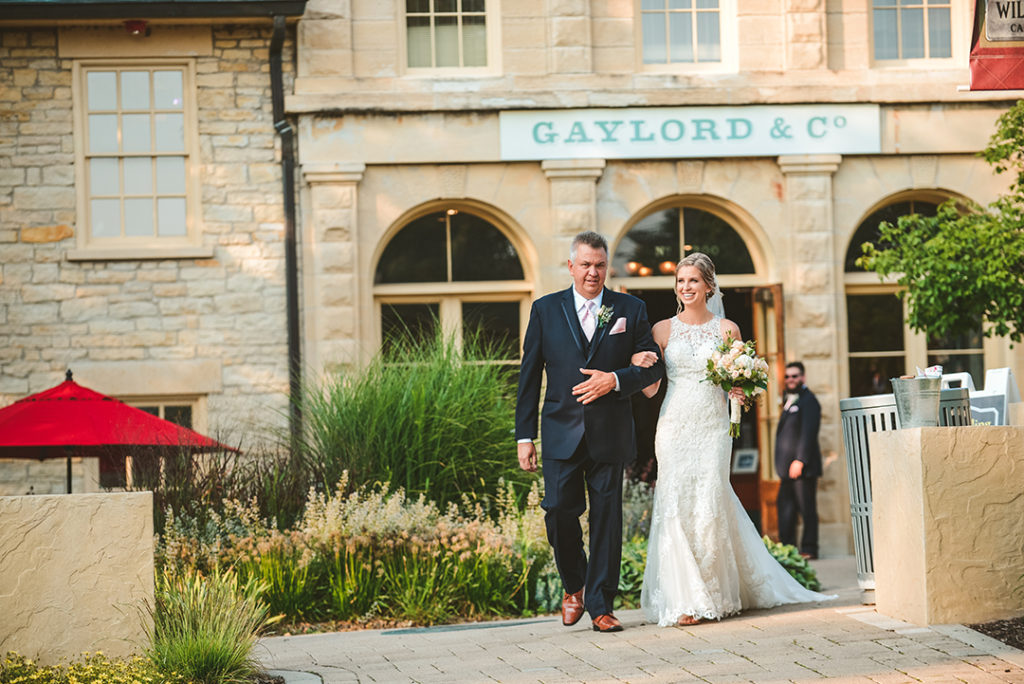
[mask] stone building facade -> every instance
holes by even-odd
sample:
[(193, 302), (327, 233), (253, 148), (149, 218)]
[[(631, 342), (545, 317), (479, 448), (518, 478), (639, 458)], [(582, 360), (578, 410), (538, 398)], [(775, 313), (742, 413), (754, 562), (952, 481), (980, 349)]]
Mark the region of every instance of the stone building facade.
[[(197, 25), (150, 22), (143, 36), (130, 35), (122, 25), (0, 27), (0, 261), (2, 268), (0, 315), (0, 396), (5, 404), (58, 383), (69, 368), (79, 383), (136, 404), (220, 435), (227, 443), (242, 442), (246, 433), (286, 421), (288, 393), (280, 142), (273, 126), (268, 59), (269, 21)], [(87, 68), (98, 74), (183, 73), (183, 149), (173, 155), (187, 160), (182, 184), (190, 210), (188, 236), (99, 240), (83, 216), (91, 199), (85, 196), (92, 150), (85, 149)], [(0, 488), (8, 494), (62, 492), (65, 486), (64, 463), (9, 460), (0, 467)], [(76, 492), (96, 488), (96, 461), (89, 459), (90, 477), (76, 464), (73, 485)], [(284, 47), (284, 77), (289, 84), (294, 76), (294, 26)], [(134, 169), (118, 171), (127, 201), (146, 191), (126, 186)], [(122, 122), (145, 109), (129, 104), (120, 115)], [(130, 79), (122, 77), (121, 96), (127, 100)], [(156, 131), (159, 108), (148, 113)]]
[[(672, 314), (671, 277), (659, 269), (697, 245), (717, 258), (729, 313), (776, 363), (801, 358), (824, 412), (821, 440), (827, 467), (819, 489), (824, 554), (850, 549), (849, 511), (838, 399), (872, 392), (876, 379), (938, 361), (976, 373), (1005, 365), (1024, 373), (1021, 351), (969, 331), (958, 340), (931, 341), (904, 328), (893, 286), (848, 266), (848, 257), (873, 222), (954, 197), (988, 203), (1007, 187), (977, 156), (1011, 94), (965, 92), (973, 2), (957, 0), (903, 8), (858, 0), (708, 0), (694, 4), (644, 0), (309, 0), (294, 33), (294, 79), (288, 78), (286, 112), (297, 128), (302, 358), (309, 375), (365, 361), (402, 325), (428, 325), (433, 318), (456, 333), (482, 322), (520, 341), (532, 298), (568, 286), (565, 263), (569, 241), (578, 230), (596, 228), (610, 240), (615, 272), (608, 284), (644, 297), (654, 319)], [(194, 54), (198, 129), (198, 254), (140, 260), (87, 259), (75, 150), (73, 64), (98, 55), (62, 53), (65, 30), (2, 29), (0, 146), (12, 153), (0, 162), (0, 237), (3, 241), (3, 363), (0, 392), (9, 400), (54, 384), (69, 363), (87, 384), (123, 397), (194, 397), (202, 428), (236, 425), (257, 406), (282, 405), (287, 390), (279, 169), (268, 104), (264, 29), (178, 26), (173, 31), (209, 33), (209, 53)], [(770, 529), (772, 436), (779, 406), (770, 400), (748, 416), (741, 445), (750, 461), (733, 479), (748, 509)]]

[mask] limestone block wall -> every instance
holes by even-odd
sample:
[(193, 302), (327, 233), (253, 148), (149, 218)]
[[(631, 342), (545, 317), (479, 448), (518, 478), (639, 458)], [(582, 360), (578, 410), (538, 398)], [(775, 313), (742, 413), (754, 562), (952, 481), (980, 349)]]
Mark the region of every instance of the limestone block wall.
[(975, 426), (950, 428), (916, 428), (870, 434), (876, 607), (880, 613), (919, 624), (975, 623), (1024, 615), (1024, 596), (1021, 591), (1021, 551), (1024, 540), (1024, 428), (1007, 426)]
[[(952, 18), (953, 57), (922, 66), (875, 64), (872, 53), (870, 8), (863, 3), (834, 0), (744, 0), (722, 8), (722, 63), (698, 65), (644, 65), (640, 47), (639, 4), (629, 0), (503, 0), (486, 21), (501, 24), (487, 39), (497, 43), (486, 70), (464, 77), (410, 71), (404, 63), (404, 17), (400, 0), (310, 0), (300, 25), (298, 77), (289, 108), (296, 113), (338, 109), (337, 93), (346, 93), (342, 106), (360, 111), (381, 109), (466, 111), (492, 108), (634, 106), (767, 103), (872, 101), (905, 103), (958, 100), (956, 86), (967, 82), (967, 56), (972, 20), (970, 3), (954, 3)], [(1000, 100), (999, 93), (971, 93), (971, 100)]]
[(0, 631), (0, 652), (14, 651), (47, 665), (76, 657), (85, 651), (102, 651), (110, 657), (122, 657), (145, 650), (146, 604), (152, 605), (154, 590), (152, 498), (151, 492), (123, 494), (88, 494), (0, 497), (0, 613), (3, 617), (3, 627)]
[[(45, 494), (64, 494), (67, 490), (67, 463), (65, 458), (56, 458), (41, 461), (28, 459), (8, 459), (0, 462), (0, 496), (40, 495)], [(100, 492), (99, 458), (91, 458), (71, 457), (71, 485), (73, 494)]]
[[(201, 237), (210, 258), (156, 258), (145, 260), (68, 260), (67, 253), (77, 247), (76, 233), (84, 228), (77, 215), (72, 122), (72, 58), (61, 53), (70, 44), (101, 49), (105, 58), (117, 58), (119, 46), (98, 29), (33, 30), (11, 27), (0, 30), (0, 272), (0, 405), (59, 383), (68, 367), (99, 391), (136, 395), (163, 393), (209, 395), (207, 431), (249, 432), (246, 420), (262, 425), (282, 423), (287, 389), (283, 222), (279, 143), (272, 124), (268, 56), (269, 26), (156, 27), (146, 43), (136, 42), (125, 58), (177, 55), (186, 42), (195, 58), (198, 113)], [(284, 61), (287, 90), (292, 82), (295, 40), (288, 39)], [(123, 383), (103, 384), (113, 371), (132, 366)], [(167, 37), (176, 31), (189, 39), (181, 42)], [(155, 390), (160, 378), (177, 378)]]

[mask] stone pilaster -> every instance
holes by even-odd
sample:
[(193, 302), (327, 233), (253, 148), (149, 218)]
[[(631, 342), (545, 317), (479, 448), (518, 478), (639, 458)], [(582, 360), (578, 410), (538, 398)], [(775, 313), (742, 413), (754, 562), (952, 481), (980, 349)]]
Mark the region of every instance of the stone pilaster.
[[(826, 465), (824, 475), (819, 484), (819, 511), (821, 518), (823, 541), (831, 539), (838, 544), (849, 536), (848, 496), (841, 447), (842, 440), (838, 406), (839, 373), (845, 366), (839, 358), (838, 332), (841, 328), (838, 319), (838, 297), (842, 296), (841, 262), (837, 260), (834, 234), (832, 177), (842, 160), (841, 155), (794, 155), (778, 157), (778, 163), (785, 179), (784, 196), (786, 200), (790, 259), (785, 293), (785, 354), (787, 360), (801, 360), (806, 366), (808, 383), (822, 405), (822, 422), (819, 438)], [(845, 553), (847, 548), (821, 549), (824, 554)]]
[(787, 35), (786, 48), (786, 68), (791, 69), (819, 69), (826, 65), (826, 13), (824, 0), (786, 0), (785, 18)]
[[(542, 168), (550, 183), (550, 203), (551, 229), (549, 239), (549, 253), (558, 257), (545, 260), (544, 288), (551, 289), (560, 285), (572, 238), (581, 231), (597, 229), (597, 198), (596, 183), (603, 173), (606, 162), (602, 159), (582, 159), (578, 160), (548, 160), (542, 162)], [(547, 269), (556, 269), (557, 278)]]
[(365, 165), (361, 163), (340, 163), (336, 164), (307, 164), (303, 166), (303, 178), (308, 186), (310, 214), (305, 223), (303, 242), (303, 299), (304, 356), (307, 365), (315, 374), (327, 368), (356, 362), (360, 332), (359, 318), (356, 311), (360, 284), (357, 275), (357, 209), (358, 185), (363, 177)]
[(549, 70), (553, 73), (575, 73), (588, 74), (592, 72), (593, 54), (591, 32), (591, 17), (590, 2), (586, 0), (548, 0), (548, 14), (551, 57)]

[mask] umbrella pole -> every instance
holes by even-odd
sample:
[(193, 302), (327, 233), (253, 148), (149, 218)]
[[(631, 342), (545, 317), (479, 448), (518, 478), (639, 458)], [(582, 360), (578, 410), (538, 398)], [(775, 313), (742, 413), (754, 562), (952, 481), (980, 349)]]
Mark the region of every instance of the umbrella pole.
[(72, 463), (71, 458), (69, 455), (66, 459), (66, 493), (71, 494), (72, 492)]

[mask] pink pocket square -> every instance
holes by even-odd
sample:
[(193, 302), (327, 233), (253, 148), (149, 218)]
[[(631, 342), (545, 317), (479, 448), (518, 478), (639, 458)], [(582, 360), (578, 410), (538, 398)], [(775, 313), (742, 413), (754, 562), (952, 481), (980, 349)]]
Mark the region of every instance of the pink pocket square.
[(610, 335), (613, 335), (626, 332), (626, 317), (619, 317), (615, 322), (609, 332)]

